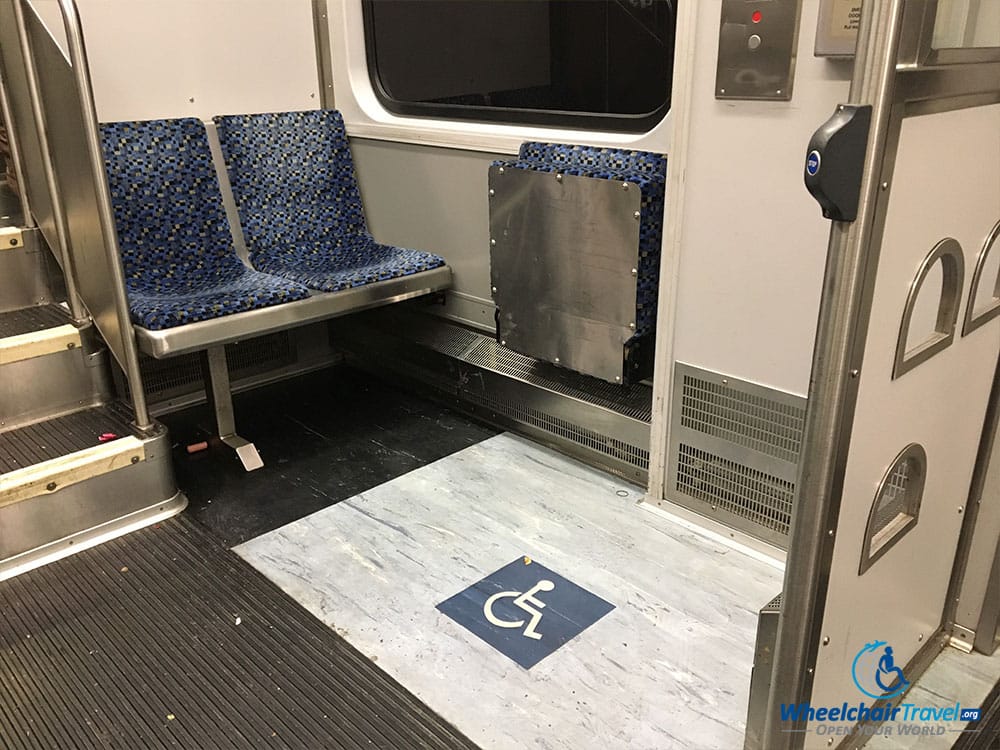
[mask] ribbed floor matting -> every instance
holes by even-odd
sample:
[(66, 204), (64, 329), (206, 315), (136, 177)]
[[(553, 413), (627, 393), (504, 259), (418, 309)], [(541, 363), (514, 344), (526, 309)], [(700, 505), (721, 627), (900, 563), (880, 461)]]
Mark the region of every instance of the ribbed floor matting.
[(57, 417), (0, 433), (0, 474), (36, 464), (99, 445), (103, 434), (111, 434), (121, 437), (132, 434), (132, 429), (128, 422), (129, 417), (118, 404), (108, 404)]
[(48, 304), (31, 307), (0, 313), (0, 338), (4, 338), (38, 331), (63, 325), (70, 322), (67, 314), (60, 306)]
[(148, 748), (466, 748), (476, 747), (379, 669), (194, 522), (182, 517), (139, 531), (0, 584), (0, 744), (5, 748), (62, 748), (85, 747)]

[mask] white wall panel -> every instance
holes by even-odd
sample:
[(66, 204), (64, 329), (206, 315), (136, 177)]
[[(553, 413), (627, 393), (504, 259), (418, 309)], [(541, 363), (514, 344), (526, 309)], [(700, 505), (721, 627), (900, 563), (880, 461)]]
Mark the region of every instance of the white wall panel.
[[(102, 121), (190, 116), (205, 118), (220, 114), (309, 109), (318, 107), (318, 84), (310, 0), (78, 0), (90, 62), (99, 117)], [(31, 0), (58, 40), (62, 38), (62, 23), (57, 0)]]
[(713, 96), (722, 1), (699, 2), (694, 60), (687, 62), (694, 78), (683, 216), (671, 218), (682, 223), (675, 359), (801, 395), (807, 392), (829, 226), (803, 185), (804, 150), (814, 130), (832, 114), (836, 104), (847, 99), (851, 64), (815, 58), (812, 53), (818, 14), (818, 0), (803, 1), (793, 96), (790, 102), (717, 101)]

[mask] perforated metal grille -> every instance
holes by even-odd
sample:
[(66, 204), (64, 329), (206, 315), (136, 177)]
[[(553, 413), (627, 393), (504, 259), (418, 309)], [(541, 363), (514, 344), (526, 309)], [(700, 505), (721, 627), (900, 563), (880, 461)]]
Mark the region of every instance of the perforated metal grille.
[(681, 398), (681, 425), (790, 462), (796, 462), (800, 451), (805, 415), (804, 407), (788, 404), (726, 385), (689, 375), (684, 375)]
[(746, 465), (682, 443), (679, 447), (675, 489), (687, 495), (700, 499), (742, 518), (782, 534), (788, 534), (795, 484)]
[[(297, 357), (289, 332), (281, 332), (257, 338), (226, 345), (227, 362), (232, 379), (236, 379), (293, 363)], [(195, 353), (162, 360), (142, 356), (140, 363), (145, 388), (148, 395), (155, 397), (201, 389), (202, 375), (199, 354)]]
[(648, 470), (649, 458), (648, 450), (616, 439), (605, 436), (549, 414), (526, 406), (521, 403), (487, 394), (469, 394), (470, 399), (493, 411), (524, 423), (529, 424), (581, 445), (642, 469)]
[(884, 487), (876, 505), (873, 526), (874, 532), (872, 536), (876, 536), (901, 514), (908, 514), (908, 509), (912, 504), (912, 484), (910, 480), (912, 465), (910, 461), (904, 461), (895, 468)]

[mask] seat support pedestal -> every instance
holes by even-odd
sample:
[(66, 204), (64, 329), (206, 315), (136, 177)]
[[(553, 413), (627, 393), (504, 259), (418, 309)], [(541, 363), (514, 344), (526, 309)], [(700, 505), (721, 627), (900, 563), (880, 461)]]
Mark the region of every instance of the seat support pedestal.
[(231, 388), (224, 346), (216, 346), (204, 350), (201, 355), (203, 375), (207, 397), (214, 409), (219, 437), (222, 443), (235, 451), (245, 470), (249, 472), (261, 468), (263, 463), (253, 443), (236, 434)]

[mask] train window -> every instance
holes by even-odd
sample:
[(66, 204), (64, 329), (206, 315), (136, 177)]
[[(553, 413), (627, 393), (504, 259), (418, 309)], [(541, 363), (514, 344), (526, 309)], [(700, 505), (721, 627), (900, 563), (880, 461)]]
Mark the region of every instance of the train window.
[(665, 116), (670, 103), (676, 0), (421, 0), (364, 0), (368, 68), (376, 94), (389, 111), (403, 115), (525, 124), (537, 124), (644, 132)]

